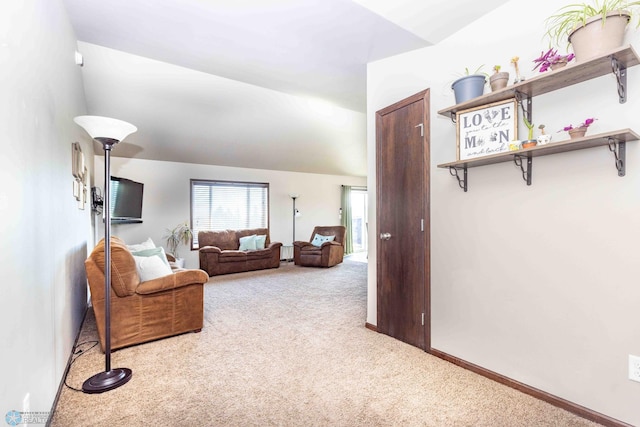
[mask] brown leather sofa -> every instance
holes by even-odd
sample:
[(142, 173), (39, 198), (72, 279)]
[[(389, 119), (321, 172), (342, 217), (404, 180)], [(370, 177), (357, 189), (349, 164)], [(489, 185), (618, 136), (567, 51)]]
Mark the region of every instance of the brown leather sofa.
[[(166, 276), (144, 282), (140, 281), (133, 256), (121, 239), (112, 236), (111, 241), (111, 263), (112, 267), (110, 293), (111, 314), (110, 318), (111, 330), (111, 348), (115, 349), (176, 335), (190, 331), (199, 332), (203, 326), (204, 302), (204, 285), (209, 279), (204, 271), (195, 269), (191, 270), (178, 269)], [(105, 350), (105, 319), (104, 304), (105, 300), (104, 253), (104, 239), (102, 239), (91, 253), (85, 264), (101, 347)]]
[[(255, 229), (214, 231), (202, 231), (198, 233), (200, 268), (205, 271), (211, 276), (248, 271), (272, 268), (278, 268), (280, 264), (280, 249), (283, 243), (277, 242), (270, 242), (269, 231), (265, 227)], [(244, 251), (239, 250), (241, 237), (255, 235), (266, 235), (265, 248), (256, 250)]]
[[(343, 262), (344, 252), (344, 242), (347, 229), (343, 226), (316, 226), (313, 231), (309, 242), (299, 241), (294, 241), (294, 265), (322, 267), (331, 267)], [(323, 236), (335, 236), (334, 240), (325, 242), (319, 247), (312, 244), (311, 242), (316, 234)]]

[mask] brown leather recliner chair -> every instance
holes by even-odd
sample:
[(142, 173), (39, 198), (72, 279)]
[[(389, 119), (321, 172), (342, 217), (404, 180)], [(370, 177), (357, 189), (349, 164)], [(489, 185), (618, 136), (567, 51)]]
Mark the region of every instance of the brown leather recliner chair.
[[(309, 242), (299, 241), (294, 241), (294, 265), (322, 267), (330, 267), (342, 263), (344, 254), (344, 242), (347, 229), (343, 226), (315, 226)], [(324, 236), (335, 236), (333, 241), (324, 242), (320, 247), (316, 246), (311, 243), (317, 234)]]
[[(203, 326), (204, 302), (204, 284), (210, 279), (204, 271), (179, 269), (166, 276), (144, 282), (140, 281), (133, 256), (121, 239), (112, 236), (111, 241), (111, 262), (112, 268), (110, 292), (111, 316), (111, 348), (115, 349), (193, 331), (198, 333)], [(101, 347), (105, 349), (105, 303), (104, 250), (104, 238), (94, 249), (85, 263)]]

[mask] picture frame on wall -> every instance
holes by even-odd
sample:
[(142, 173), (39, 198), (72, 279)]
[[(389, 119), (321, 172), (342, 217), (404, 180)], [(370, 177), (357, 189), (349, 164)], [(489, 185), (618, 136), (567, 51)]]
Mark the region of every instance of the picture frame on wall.
[(456, 122), (457, 160), (464, 160), (501, 153), (509, 150), (509, 144), (517, 139), (518, 112), (516, 98), (505, 100), (462, 111), (456, 112)]

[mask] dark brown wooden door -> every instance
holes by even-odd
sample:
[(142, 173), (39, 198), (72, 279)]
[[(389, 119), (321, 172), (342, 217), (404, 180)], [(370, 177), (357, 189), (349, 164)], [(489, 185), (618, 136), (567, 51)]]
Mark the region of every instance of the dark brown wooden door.
[(429, 256), (429, 126), (428, 120), (429, 104), (429, 91), (426, 90), (377, 112), (376, 120), (377, 164), (377, 330), (405, 342), (426, 350), (430, 349), (429, 280), (430, 275)]

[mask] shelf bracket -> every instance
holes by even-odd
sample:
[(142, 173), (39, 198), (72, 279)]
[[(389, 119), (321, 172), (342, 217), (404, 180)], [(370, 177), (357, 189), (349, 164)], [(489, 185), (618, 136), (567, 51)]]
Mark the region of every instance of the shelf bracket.
[[(532, 120), (532, 98), (531, 96), (518, 91), (515, 91), (515, 97), (517, 102), (520, 106), (529, 123), (533, 123)], [(526, 108), (524, 101), (526, 102)]]
[(453, 123), (456, 124), (457, 122), (457, 117), (456, 113), (452, 112), (450, 114), (450, 118)]
[(451, 175), (455, 177), (458, 181), (459, 186), (465, 191), (463, 192), (467, 192), (468, 187), (467, 186), (468, 181), (467, 180), (467, 167), (466, 163), (463, 167), (463, 178), (461, 178), (458, 174), (458, 168), (457, 168), (453, 166), (449, 166), (449, 171)]
[(617, 82), (617, 87), (619, 98), (619, 103), (625, 103), (627, 99), (627, 78), (626, 67), (618, 61), (615, 57), (611, 56), (611, 63), (612, 71), (616, 78)]
[(615, 160), (615, 166), (618, 172), (618, 177), (624, 177), (626, 173), (626, 143), (623, 141), (619, 141), (612, 137), (608, 137), (608, 147), (610, 151), (614, 154)]
[(516, 166), (520, 167), (524, 181), (530, 186), (532, 182), (532, 159), (531, 154), (527, 155), (526, 168), (524, 167), (523, 156), (518, 155), (514, 155), (514, 162)]

